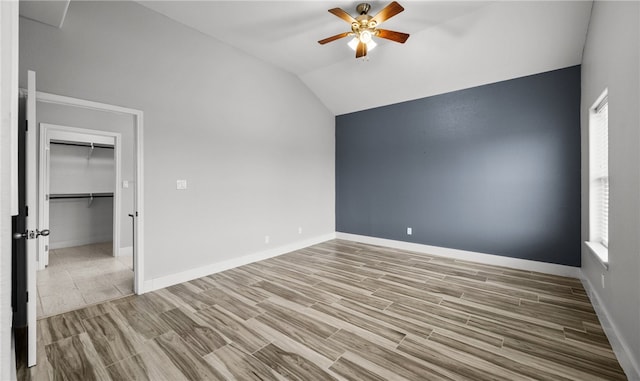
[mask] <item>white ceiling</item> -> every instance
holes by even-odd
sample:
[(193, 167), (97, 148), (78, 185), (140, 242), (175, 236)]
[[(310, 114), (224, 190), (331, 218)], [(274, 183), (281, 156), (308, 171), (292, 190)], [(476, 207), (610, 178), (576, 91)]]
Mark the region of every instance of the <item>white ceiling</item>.
[(30, 1), (21, 0), (19, 6), (19, 10), (20, 16), (44, 23), (58, 28), (62, 27), (66, 15), (70, 0), (41, 1), (29, 0)]
[[(140, 2), (145, 6), (299, 76), (332, 112), (337, 115), (565, 67), (580, 64), (591, 10), (592, 1), (468, 1), (415, 1), (399, 0), (406, 10), (383, 24), (383, 28), (410, 33), (412, 37), (403, 45), (379, 39), (380, 45), (368, 55), (368, 61), (356, 60), (353, 51), (346, 45), (348, 38), (320, 46), (317, 40), (349, 30), (349, 24), (327, 12), (329, 8), (340, 7), (354, 16), (358, 1), (326, 1), (162, 1)], [(374, 1), (370, 13), (375, 14), (390, 1)]]
[[(379, 46), (368, 54), (366, 61), (355, 59), (355, 53), (346, 45), (348, 38), (320, 46), (317, 40), (349, 30), (350, 25), (326, 11), (330, 8), (340, 7), (354, 16), (358, 1), (333, 0), (329, 1), (211, 1), (138, 1), (142, 5), (298, 76), (333, 113), (337, 115), (428, 96), (580, 64), (593, 1), (432, 1), (398, 0), (406, 10), (383, 23), (381, 27), (412, 34), (404, 45), (377, 38)], [(32, 7), (69, 1), (21, 1), (21, 14), (27, 2)], [(387, 5), (389, 1), (370, 1), (372, 15)]]

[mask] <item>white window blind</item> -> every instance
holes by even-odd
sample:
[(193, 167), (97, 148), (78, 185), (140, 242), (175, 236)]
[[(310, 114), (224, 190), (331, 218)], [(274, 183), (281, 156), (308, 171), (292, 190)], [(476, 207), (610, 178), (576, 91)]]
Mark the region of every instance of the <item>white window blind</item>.
[(594, 155), (594, 168), (591, 169), (592, 173), (592, 181), (593, 192), (598, 210), (596, 211), (596, 218), (598, 237), (594, 240), (600, 242), (603, 246), (608, 247), (609, 231), (608, 233), (609, 203), (609, 182), (608, 159), (609, 154), (608, 143), (608, 98), (606, 97), (594, 108), (593, 125), (591, 129), (592, 134), (591, 139), (594, 139), (592, 146), (595, 150)]

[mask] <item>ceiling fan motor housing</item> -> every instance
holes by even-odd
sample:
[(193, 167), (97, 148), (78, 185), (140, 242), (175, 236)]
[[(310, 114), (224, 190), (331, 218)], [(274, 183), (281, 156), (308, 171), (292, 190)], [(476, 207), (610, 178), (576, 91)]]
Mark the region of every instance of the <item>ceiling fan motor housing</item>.
[(370, 4), (366, 3), (361, 3), (357, 5), (356, 10), (360, 15), (366, 15), (369, 11), (371, 7)]

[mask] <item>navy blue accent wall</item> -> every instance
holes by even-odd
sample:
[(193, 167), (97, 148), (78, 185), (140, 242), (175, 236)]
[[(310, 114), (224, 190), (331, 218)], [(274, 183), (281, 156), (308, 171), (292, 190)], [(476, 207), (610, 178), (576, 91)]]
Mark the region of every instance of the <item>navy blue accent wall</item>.
[[(336, 116), (336, 230), (342, 232), (580, 267), (580, 65), (558, 70), (349, 114)], [(414, 235), (406, 235), (407, 227), (412, 227)]]

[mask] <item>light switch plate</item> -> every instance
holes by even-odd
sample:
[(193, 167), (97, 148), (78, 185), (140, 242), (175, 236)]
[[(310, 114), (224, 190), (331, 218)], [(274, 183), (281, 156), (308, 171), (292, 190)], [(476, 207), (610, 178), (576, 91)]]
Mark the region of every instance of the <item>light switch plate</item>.
[(123, 180), (122, 183), (122, 188), (129, 188), (129, 184), (128, 180)]
[(187, 189), (187, 180), (177, 180), (176, 183), (176, 189), (179, 190), (183, 190)]

